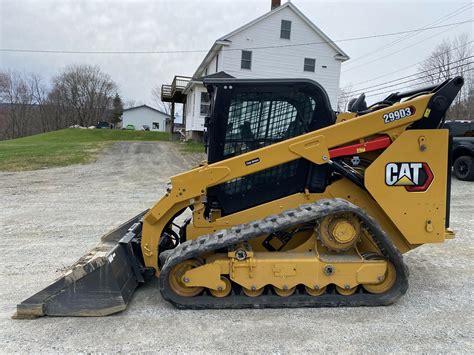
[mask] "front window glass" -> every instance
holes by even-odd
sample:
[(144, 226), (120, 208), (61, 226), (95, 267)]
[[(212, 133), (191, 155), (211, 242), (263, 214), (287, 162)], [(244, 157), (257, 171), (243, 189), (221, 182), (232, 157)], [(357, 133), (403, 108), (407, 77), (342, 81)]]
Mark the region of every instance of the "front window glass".
[(243, 93), (235, 96), (232, 100), (229, 110), (224, 149), (224, 157), (242, 154), (303, 133), (308, 131), (315, 105), (314, 99), (301, 93), (257, 93)]

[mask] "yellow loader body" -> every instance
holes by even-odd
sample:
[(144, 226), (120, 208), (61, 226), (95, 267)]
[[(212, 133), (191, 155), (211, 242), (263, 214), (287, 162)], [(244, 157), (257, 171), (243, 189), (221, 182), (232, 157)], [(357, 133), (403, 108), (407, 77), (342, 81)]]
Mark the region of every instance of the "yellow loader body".
[[(179, 308), (304, 307), (333, 306), (374, 306), (391, 304), (407, 291), (408, 277), (402, 254), (422, 244), (439, 243), (454, 236), (449, 228), (450, 163), (448, 130), (440, 129), (446, 111), (462, 85), (462, 78), (455, 78), (439, 85), (406, 93), (395, 93), (369, 108), (354, 107), (351, 113), (333, 114), (324, 90), (315, 83), (305, 80), (263, 80), (213, 79), (205, 83), (211, 93), (213, 110), (208, 120), (208, 162), (171, 178), (166, 194), (151, 209), (136, 217), (109, 238), (109, 248), (101, 249), (101, 258), (93, 253), (74, 266), (70, 275), (18, 305), (17, 317), (31, 317), (45, 315), (105, 315), (124, 309), (135, 287), (152, 275), (158, 277), (162, 296)], [(97, 289), (102, 292), (100, 302), (94, 299)]]

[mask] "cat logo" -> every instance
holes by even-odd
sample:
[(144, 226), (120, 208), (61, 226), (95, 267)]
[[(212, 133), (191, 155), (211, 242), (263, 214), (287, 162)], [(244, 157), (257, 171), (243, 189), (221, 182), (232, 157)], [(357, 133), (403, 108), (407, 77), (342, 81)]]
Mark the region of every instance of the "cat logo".
[(433, 180), (433, 174), (427, 163), (417, 162), (412, 162), (410, 163), (389, 163), (386, 165), (385, 180), (386, 185), (391, 186), (404, 186), (407, 191), (412, 192), (421, 192), (427, 189)]

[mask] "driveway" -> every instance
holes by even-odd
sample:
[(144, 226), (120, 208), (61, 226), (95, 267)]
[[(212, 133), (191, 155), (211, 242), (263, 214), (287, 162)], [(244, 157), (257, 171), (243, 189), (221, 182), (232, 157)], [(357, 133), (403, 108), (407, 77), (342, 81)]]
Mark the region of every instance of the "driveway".
[(128, 309), (119, 314), (103, 318), (43, 318), (35, 320), (11, 320), (16, 304), (47, 285), (66, 268), (97, 243), (102, 234), (155, 203), (165, 191), (165, 185), (169, 177), (194, 165), (202, 159), (203, 155), (182, 153), (173, 142), (140, 143), (115, 143), (95, 164), (17, 173), (0, 173), (0, 238), (2, 254), (0, 261), (0, 352), (101, 352), (160, 351), (165, 353), (188, 352), (280, 353), (341, 351), (368, 352), (473, 352), (474, 254), (474, 183), (453, 180), (452, 212), (451, 225), (457, 232), (457, 238), (443, 244), (423, 246), (404, 256), (410, 270), (410, 287), (408, 293), (393, 306), (372, 308), (230, 310), (183, 311), (175, 309), (160, 297), (156, 280), (137, 290)]

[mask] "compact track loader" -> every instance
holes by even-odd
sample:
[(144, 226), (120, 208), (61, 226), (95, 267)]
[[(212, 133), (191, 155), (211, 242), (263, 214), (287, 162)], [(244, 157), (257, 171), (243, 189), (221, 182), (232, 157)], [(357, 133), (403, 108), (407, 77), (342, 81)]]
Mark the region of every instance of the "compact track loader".
[(62, 277), (46, 288), (18, 305), (16, 318), (28, 318), (42, 316), (101, 316), (124, 310), (136, 287), (152, 276), (158, 277), (161, 295), (178, 308), (202, 308), (376, 306), (391, 304), (406, 292), (408, 272), (401, 255), (425, 243), (440, 243), (455, 236), (449, 227), (450, 173), (448, 130), (440, 129), (447, 110), (464, 83), (460, 76), (438, 85), (401, 93), (395, 93), (367, 108), (363, 95), (351, 103), (349, 112), (337, 114), (331, 109), (326, 91), (312, 80), (264, 80), (210, 79), (204, 82), (211, 96), (212, 113), (206, 119), (208, 161), (195, 168), (172, 177), (165, 194), (154, 207), (142, 213), (104, 237), (100, 245), (82, 258)]

